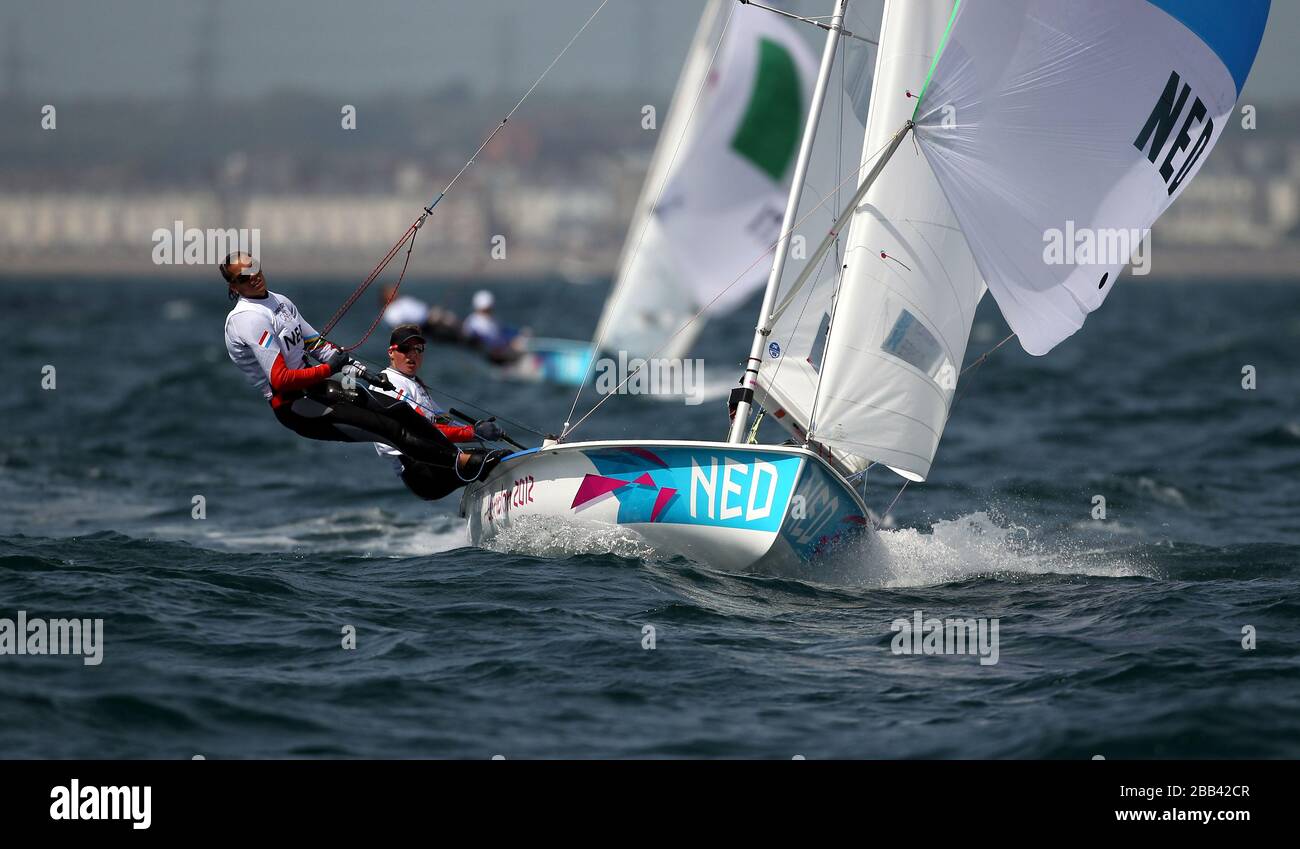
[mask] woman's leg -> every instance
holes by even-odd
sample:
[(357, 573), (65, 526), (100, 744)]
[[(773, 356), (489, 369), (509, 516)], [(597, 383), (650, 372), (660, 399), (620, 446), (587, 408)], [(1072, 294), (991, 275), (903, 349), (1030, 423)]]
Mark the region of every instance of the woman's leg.
[(275, 415), (282, 424), (302, 436), (312, 439), (351, 442), (382, 442), (393, 446), (410, 458), (439, 467), (450, 469), (457, 461), (459, 453), (453, 444), (433, 426), (415, 413), (416, 422), (395, 409), (384, 412), (362, 401), (332, 400), (327, 404), (312, 398), (303, 397), (275, 409)]
[(465, 485), (467, 481), (461, 480), (454, 469), (440, 468), (414, 461), (406, 457), (399, 458), (404, 469), (400, 477), (410, 491), (424, 500), (439, 500)]

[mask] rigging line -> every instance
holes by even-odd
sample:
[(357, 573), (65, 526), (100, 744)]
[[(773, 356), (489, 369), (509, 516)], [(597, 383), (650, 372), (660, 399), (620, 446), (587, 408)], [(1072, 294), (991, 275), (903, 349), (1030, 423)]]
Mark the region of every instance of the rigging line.
[[(847, 54), (841, 53), (839, 59), (841, 75), (838, 96), (839, 100), (838, 119), (838, 132), (836, 140), (836, 176), (837, 182), (842, 175), (843, 167), (844, 111), (846, 89), (846, 69), (848, 62)], [(840, 208), (840, 190), (838, 184), (835, 191), (835, 208)]]
[[(812, 280), (797, 318), (791, 331), (790, 337), (786, 341), (788, 346), (789, 340), (802, 324), (804, 316), (825, 267), (826, 261), (831, 257), (828, 253), (823, 256), (816, 273)], [(778, 361), (769, 381), (769, 385), (774, 386), (786, 358), (782, 356)], [(762, 418), (762, 408), (755, 404), (755, 417)], [(753, 426), (757, 428), (757, 419)], [(814, 334), (814, 344), (816, 334)]]
[(905, 479), (904, 483), (896, 494), (886, 510), (881, 516), (876, 525), (876, 531), (881, 528), (895, 505), (909, 484), (910, 480)]
[(343, 315), (350, 309), (365, 290), (384, 269), (422, 222), (425, 216), (421, 216), (417, 221), (410, 226), (399, 241), (392, 246), (384, 257), (345, 301), (321, 330), (321, 335), (324, 336), (331, 332)]
[[(987, 351), (960, 372), (959, 377), (984, 362), (989, 356), (1017, 335), (1015, 333), (1011, 333), (992, 348)], [(954, 399), (954, 407), (956, 402)]]
[(835, 278), (831, 295), (830, 307), (827, 316), (828, 321), (820, 355), (821, 368), (817, 369), (817, 379), (814, 387), (812, 404), (809, 411), (807, 427), (805, 433), (805, 446), (814, 441), (813, 432), (818, 401), (820, 394), (820, 388), (829, 350), (830, 341), (846, 267), (846, 262), (841, 261), (839, 252), (840, 242), (838, 238), (834, 246), (836, 262)]
[(570, 39), (565, 46), (538, 77), (514, 106), (491, 132), (475, 152), (434, 200), (424, 209), (428, 214), (451, 189), (461, 177), (475, 162), (478, 156), (522, 105), (567, 52), (609, 1), (603, 0), (600, 4)]
[[(839, 250), (841, 234), (837, 233), (834, 248), (836, 263), (835, 278), (832, 289), (828, 315), (827, 331), (823, 341), (820, 361), (822, 366), (817, 371), (817, 377), (814, 385), (812, 403), (808, 412), (808, 420), (805, 426), (804, 443), (806, 448), (812, 443), (816, 412), (823, 372), (825, 366), (841, 287), (845, 269), (840, 260)], [(841, 63), (840, 103), (839, 118), (840, 131), (837, 146), (836, 173), (838, 178), (842, 174), (843, 166), (842, 152), (844, 104), (846, 86), (845, 71), (847, 64), (847, 56)], [(836, 209), (841, 208), (838, 185), (836, 191)]]
[(393, 293), (386, 302), (384, 309), (380, 310), (366, 331), (358, 341), (352, 345), (343, 349), (350, 352), (358, 348), (367, 341), (382, 319), (389, 305), (395, 297), (408, 269), (419, 228), (416, 226), (410, 232), (406, 254), (401, 271), (393, 287)]
[[(1017, 335), (1013, 332), (980, 356), (959, 373), (959, 378), (968, 372), (975, 371), (996, 351)], [(945, 419), (945, 424), (951, 417), (954, 407), (973, 385), (974, 375), (971, 380), (958, 392), (949, 406), (948, 413)]]
[[(384, 393), (380, 393), (372, 386), (358, 386), (356, 391), (365, 391), (372, 399), (376, 394), (380, 394), (386, 399), (385, 408), (389, 410), (404, 404), (428, 411), (432, 416), (431, 424), (435, 426), (448, 424), (458, 421), (473, 428), (479, 423), (452, 408), (451, 413), (424, 405), (409, 396), (405, 397), (388, 395)], [(508, 432), (503, 431), (499, 440), (488, 440), (480, 436), (475, 432), (472, 439), (484, 444), (491, 442), (504, 442), (520, 450), (527, 450), (521, 445), (512, 439)], [(521, 426), (520, 429), (527, 430)]]
[[(845, 89), (845, 71), (847, 62), (842, 54), (837, 58), (841, 72), (839, 91), (838, 122), (838, 134), (836, 140), (836, 185), (834, 191), (834, 209), (841, 209), (840, 190), (843, 168), (844, 113)], [(826, 260), (831, 256), (828, 252), (823, 258), (813, 279), (802, 307), (787, 340), (787, 344), (800, 327), (824, 269)], [(775, 386), (785, 359), (783, 356), (778, 362), (769, 381), (769, 386)], [(758, 424), (762, 416), (762, 410), (754, 406), (756, 418), (753, 424), (754, 435), (756, 435)], [(839, 237), (835, 241), (834, 250), (837, 271), (839, 268)], [(811, 413), (807, 425), (811, 427)], [(814, 333), (813, 346), (817, 340)], [(805, 436), (810, 432), (805, 429)], [(816, 399), (814, 394), (814, 409)], [(809, 360), (812, 354), (810, 349)]]
[[(839, 184), (793, 224), (789, 230), (779, 235), (777, 241), (770, 245), (707, 303), (663, 342), (646, 360), (651, 359), (688, 326), (709, 310), (718, 299), (743, 278), (766, 256), (772, 252), (780, 241), (790, 237), (802, 224), (831, 198), (834, 191), (856, 177), (868, 164), (875, 161), (886, 148), (894, 142), (892, 138), (879, 148), (868, 157)], [(577, 422), (570, 426), (567, 421), (559, 437), (561, 441), (588, 418), (611, 397), (616, 396), (625, 384), (644, 368), (644, 364), (633, 371), (619, 384), (599, 401)], [(765, 324), (771, 317), (762, 317)]]
[[(519, 100), (489, 134), (451, 180), (422, 212), (380, 263), (349, 297), (322, 330), (322, 335), (329, 333), (379, 275), (408, 239), (413, 239), (413, 234), (419, 230), (434, 209), (471, 166), (476, 162), (477, 158), (497, 134), (540, 84), (610, 0), (603, 0), (600, 4), (569, 40), (562, 50), (556, 55)], [(380, 317), (396, 296), (397, 290), (395, 285), (392, 296), (387, 300), (380, 312)]]
[[(725, 38), (735, 7), (730, 6), (699, 87), (686, 118), (686, 123), (671, 156), (653, 203), (649, 206), (647, 214), (636, 243), (623, 268), (630, 267), (640, 251), (654, 211), (658, 206), (669, 181), (673, 166), (681, 149), (708, 82), (715, 62)], [(572, 405), (561, 432), (561, 438), (567, 433), (577, 405), (595, 366), (596, 355), (600, 350), (608, 330), (608, 326), (601, 326), (599, 335), (593, 342), (593, 354), (582, 380), (579, 384)]]

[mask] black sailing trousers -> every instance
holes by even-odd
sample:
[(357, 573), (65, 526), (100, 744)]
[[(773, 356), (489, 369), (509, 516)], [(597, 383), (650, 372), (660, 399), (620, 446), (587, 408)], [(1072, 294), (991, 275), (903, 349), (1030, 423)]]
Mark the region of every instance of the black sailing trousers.
[(398, 459), (403, 469), (399, 477), (410, 491), (421, 499), (432, 501), (440, 499), (466, 485), (467, 481), (461, 479), (454, 469), (439, 468), (430, 464), (412, 460), (408, 457), (403, 456)]
[(350, 392), (334, 381), (325, 381), (308, 389), (304, 395), (281, 403), (273, 412), (281, 424), (303, 437), (319, 440), (350, 442), (381, 442), (394, 446), (406, 457), (432, 467), (432, 472), (444, 472), (454, 480), (460, 480), (455, 468), (459, 452), (452, 442), (426, 419), (402, 401), (369, 392), (362, 386)]

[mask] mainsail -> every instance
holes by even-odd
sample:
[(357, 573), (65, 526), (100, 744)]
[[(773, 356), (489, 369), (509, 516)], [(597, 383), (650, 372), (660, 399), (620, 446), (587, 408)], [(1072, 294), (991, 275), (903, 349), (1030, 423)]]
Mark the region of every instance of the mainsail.
[(817, 70), (816, 56), (791, 24), (767, 11), (746, 6), (732, 8), (724, 40), (709, 70), (728, 0), (711, 0), (705, 11), (680, 78), (624, 246), (617, 275), (595, 336), (603, 349), (626, 351), (632, 356), (683, 357), (704, 325), (703, 319), (672, 335), (715, 297), (714, 310), (733, 309), (766, 280), (767, 264), (756, 261), (776, 239), (802, 127)]
[(1270, 0), (1087, 0), (959, 0), (947, 39), (917, 110), (916, 137), (951, 205), (1004, 316), (1028, 353), (1042, 355), (1081, 327), (1087, 314), (1100, 306), (1146, 231), (1193, 179), (1226, 126), (1258, 49), (1270, 7)]
[[(846, 468), (856, 471), (877, 460), (912, 480), (925, 479), (944, 428), (977, 305), (985, 288), (967, 243), (926, 159), (907, 142), (894, 155), (865, 196), (850, 224), (844, 268), (812, 415), (812, 439), (828, 447)], [(910, 117), (951, 17), (954, 0), (890, 0), (885, 5), (862, 161), (865, 172)]]

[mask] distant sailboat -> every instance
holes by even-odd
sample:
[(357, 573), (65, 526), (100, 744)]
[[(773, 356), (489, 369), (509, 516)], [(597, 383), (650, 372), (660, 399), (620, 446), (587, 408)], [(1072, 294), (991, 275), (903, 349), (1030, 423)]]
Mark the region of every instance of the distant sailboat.
[(818, 70), (817, 57), (793, 24), (762, 9), (741, 7), (724, 14), (735, 0), (709, 0), (687, 56), (646, 175), (593, 343), (604, 351), (636, 358), (679, 358), (687, 355), (706, 321), (689, 321), (708, 304), (711, 316), (733, 310), (763, 286), (769, 270), (760, 263), (736, 280), (738, 274), (776, 241), (794, 173), (794, 162)]
[[(461, 505), (474, 544), (485, 544), (516, 523), (575, 521), (627, 528), (665, 554), (680, 554), (721, 569), (834, 581), (839, 567), (827, 552), (846, 540), (872, 534), (868, 511), (853, 483), (874, 462), (916, 482), (927, 478), (953, 401), (976, 305), (988, 286), (1026, 351), (1042, 355), (1080, 327), (1087, 313), (1099, 306), (1137, 245), (1087, 265), (1055, 263), (1043, 243), (1053, 229), (1145, 232), (1195, 175), (1227, 123), (1258, 48), (1268, 14), (1269, 0), (1221, 4), (1173, 0), (886, 0), (857, 190), (802, 274), (783, 284), (783, 272), (846, 4), (837, 0), (795, 167), (793, 183), (727, 442), (665, 441), (551, 442), (506, 458), (486, 481), (468, 486)], [(799, 439), (797, 445), (750, 444), (760, 404)], [(812, 275), (812, 267), (847, 226), (842, 273), (829, 282)], [(916, 148), (901, 147), (913, 132)]]
[(792, 24), (761, 9), (740, 7), (723, 14), (735, 0), (710, 0), (704, 11), (681, 73), (626, 236), (616, 274), (591, 344), (552, 338), (526, 338), (522, 355), (503, 370), (509, 377), (578, 386), (586, 382), (597, 350), (630, 359), (685, 357), (706, 321), (690, 319), (709, 304), (712, 316), (735, 309), (763, 285), (768, 272), (761, 262), (736, 281), (737, 270), (767, 250), (778, 237), (804, 121), (818, 69), (816, 56)]

